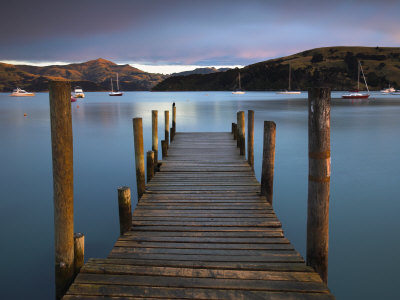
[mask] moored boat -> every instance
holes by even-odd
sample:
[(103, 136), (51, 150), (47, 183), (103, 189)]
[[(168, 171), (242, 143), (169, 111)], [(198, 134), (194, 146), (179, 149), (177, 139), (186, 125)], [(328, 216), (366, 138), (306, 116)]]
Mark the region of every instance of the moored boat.
[(75, 98), (83, 98), (85, 97), (85, 93), (84, 95), (82, 88), (78, 86), (77, 85), (74, 89), (73, 96)]
[(109, 94), (109, 96), (122, 96), (123, 94), (123, 92), (119, 91), (119, 87), (118, 72), (117, 75), (117, 81), (116, 79), (117, 85), (117, 91), (114, 91), (113, 88), (113, 82), (111, 77), (111, 87), (112, 91)]
[(392, 87), (389, 85), (389, 87), (380, 91), (382, 94), (387, 94), (394, 93), (396, 90)]
[(289, 80), (288, 90), (280, 91), (276, 92), (276, 94), (286, 94), (290, 95), (295, 94), (301, 94), (301, 91), (291, 91), (291, 65), (289, 62), (289, 77), (288, 82)]
[(29, 92), (26, 91), (19, 88), (15, 88), (17, 89), (14, 89), (12, 93), (9, 95), (14, 97), (27, 96), (35, 96), (35, 93)]
[(242, 90), (241, 86), (240, 71), (238, 74), (238, 87), (240, 87), (236, 90), (231, 92), (233, 93), (231, 94), (245, 94), (245, 91)]
[[(370, 95), (368, 87), (360, 61), (358, 61), (358, 78), (357, 83), (358, 85), (356, 90), (347, 94), (342, 95), (342, 98), (345, 99), (365, 99), (369, 98)], [(362, 93), (359, 91), (360, 75), (360, 71), (361, 71), (367, 91), (367, 93)]]
[(71, 97), (71, 102), (76, 102), (78, 100), (72, 96)]

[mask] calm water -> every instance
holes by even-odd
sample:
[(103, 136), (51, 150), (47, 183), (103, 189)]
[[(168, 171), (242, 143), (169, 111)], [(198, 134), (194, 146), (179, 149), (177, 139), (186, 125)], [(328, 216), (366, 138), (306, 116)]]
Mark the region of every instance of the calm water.
[[(151, 148), (151, 109), (159, 109), (159, 132), (163, 132), (163, 110), (168, 110), (174, 100), (177, 106), (177, 131), (230, 131), (238, 110), (255, 109), (255, 171), (259, 180), (262, 140), (262, 128), (264, 119), (277, 122), (274, 194), (274, 207), (287, 235), (301, 254), (305, 257), (307, 186), (308, 171), (307, 152), (307, 109), (306, 94), (288, 97), (267, 92), (249, 92), (244, 95), (233, 95), (229, 92), (190, 92), (168, 93), (131, 92), (121, 97), (110, 97), (105, 93), (88, 93), (85, 99), (72, 104), (74, 144), (75, 231), (86, 233), (86, 257), (106, 257), (119, 234), (117, 199), (117, 186), (128, 185), (135, 191), (132, 125), (132, 117), (143, 117), (145, 152)], [(330, 217), (329, 287), (338, 299), (394, 299), (397, 292), (400, 244), (399, 192), (400, 146), (400, 97), (376, 95), (376, 99), (359, 102), (339, 99), (341, 93), (333, 93), (331, 118), (332, 171), (331, 184)], [(1, 249), (1, 299), (53, 299), (54, 291), (53, 264), (53, 233), (52, 176), (48, 93), (40, 93), (31, 98), (12, 98), (0, 93), (0, 156), (2, 160), (0, 171), (1, 193), (0, 211)]]

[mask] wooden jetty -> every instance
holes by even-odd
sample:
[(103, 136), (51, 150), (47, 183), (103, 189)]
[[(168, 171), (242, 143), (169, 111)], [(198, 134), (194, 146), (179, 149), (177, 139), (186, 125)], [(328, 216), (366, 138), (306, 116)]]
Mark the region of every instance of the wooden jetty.
[(330, 90), (325, 88), (309, 89), (309, 180), (307, 242), (307, 265), (285, 236), (272, 207), (275, 146), (275, 122), (264, 121), (264, 136), (261, 184), (256, 180), (253, 169), (254, 111), (248, 111), (248, 161), (245, 157), (245, 123), (244, 112), (237, 112), (237, 124), (232, 124), (232, 133), (190, 133), (176, 132), (176, 108), (173, 104), (171, 132), (169, 126), (169, 112), (165, 110), (165, 140), (161, 141), (163, 161), (158, 162), (157, 110), (152, 112), (152, 151), (147, 152), (147, 186), (145, 182), (142, 118), (133, 119), (138, 202), (132, 217), (130, 188), (124, 187), (118, 188), (118, 198), (121, 236), (106, 259), (90, 259), (83, 266), (84, 238), (82, 234), (74, 234), (73, 219), (72, 131), (70, 107), (70, 85), (64, 82), (50, 82), (50, 100), (53, 164), (55, 235), (55, 266), (56, 298), (65, 300), (84, 299), (287, 299), (317, 300), (335, 299), (327, 287), (328, 235), (330, 166)]
[(91, 259), (86, 263), (63, 299), (121, 299), (147, 299), (152, 298), (177, 299), (334, 299), (318, 274), (310, 267), (305, 264), (303, 259), (285, 237), (280, 223), (267, 199), (260, 195), (260, 187), (249, 164), (241, 154), (231, 133), (177, 133), (159, 170), (147, 185), (146, 190), (134, 211), (131, 229), (120, 237), (108, 257), (104, 259)]

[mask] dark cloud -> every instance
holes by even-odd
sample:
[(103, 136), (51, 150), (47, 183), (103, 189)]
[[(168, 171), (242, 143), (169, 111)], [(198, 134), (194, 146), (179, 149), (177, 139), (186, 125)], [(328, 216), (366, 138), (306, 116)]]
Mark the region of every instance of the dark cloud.
[(336, 45), (398, 46), (400, 39), (397, 29), (400, 25), (398, 14), (400, 7), (397, 1), (314, 1), (310, 0), (298, 1), (275, 1), (175, 0), (153, 0), (141, 1), (129, 0), (31, 1), (13, 0), (1, 4), (0, 21), (0, 60), (38, 60), (79, 61), (99, 57), (122, 61), (177, 63), (248, 63), (274, 56), (278, 56), (314, 47)]

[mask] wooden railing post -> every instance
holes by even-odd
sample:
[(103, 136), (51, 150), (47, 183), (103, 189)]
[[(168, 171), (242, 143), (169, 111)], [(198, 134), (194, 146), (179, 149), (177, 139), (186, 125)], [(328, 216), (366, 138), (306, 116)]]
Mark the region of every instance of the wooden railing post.
[(118, 188), (118, 199), (119, 213), (120, 235), (122, 235), (126, 232), (129, 231), (132, 225), (131, 199), (131, 192), (129, 187), (124, 186)]
[(167, 142), (164, 140), (161, 141), (162, 151), (162, 158), (168, 157), (167, 156), (167, 150), (168, 150), (167, 146)]
[(84, 264), (84, 244), (85, 238), (84, 234), (80, 233), (75, 233), (74, 236), (74, 270), (75, 276), (79, 273), (81, 268)]
[(238, 129), (238, 143), (240, 150), (240, 155), (245, 155), (245, 118), (244, 111), (240, 111), (237, 113)]
[(307, 231), (307, 265), (313, 267), (320, 276), (323, 281), (327, 284), (328, 272), (328, 255), (329, 233), (329, 205), (330, 183), (330, 101), (330, 88), (310, 88), (308, 91), (308, 114), (309, 160), (308, 202)]
[(51, 135), (53, 174), (54, 215), (55, 237), (55, 274), (56, 298), (59, 299), (65, 294), (71, 283), (74, 277), (74, 235), (73, 212), (73, 143), (72, 128), (71, 105), (71, 87), (69, 82), (65, 81), (49, 81), (49, 88), (50, 115), (51, 127)]
[(145, 182), (144, 159), (143, 136), (142, 118), (134, 118), (133, 121), (134, 138), (135, 154), (136, 176), (137, 187), (138, 199), (139, 201), (145, 190)]
[(248, 162), (252, 169), (254, 170), (254, 111), (252, 110), (248, 110), (248, 138), (247, 142), (248, 156)]
[(148, 150), (146, 159), (147, 163), (147, 183), (153, 178), (154, 174), (154, 168), (155, 170), (154, 163), (154, 153), (153, 151), (149, 151)]
[(176, 110), (175, 101), (172, 106), (172, 134), (171, 132), (172, 140), (173, 140), (175, 136), (176, 130)]
[(158, 164), (158, 111), (156, 110), (152, 110), (152, 149), (154, 153), (154, 165), (157, 166)]
[(263, 149), (262, 171), (261, 182), (261, 195), (265, 195), (267, 200), (272, 206), (273, 198), (273, 185), (274, 171), (275, 149), (276, 125), (273, 121), (264, 121), (264, 126)]
[(168, 150), (169, 144), (169, 111), (164, 111), (165, 121), (165, 136), (164, 140), (166, 141), (167, 148)]

